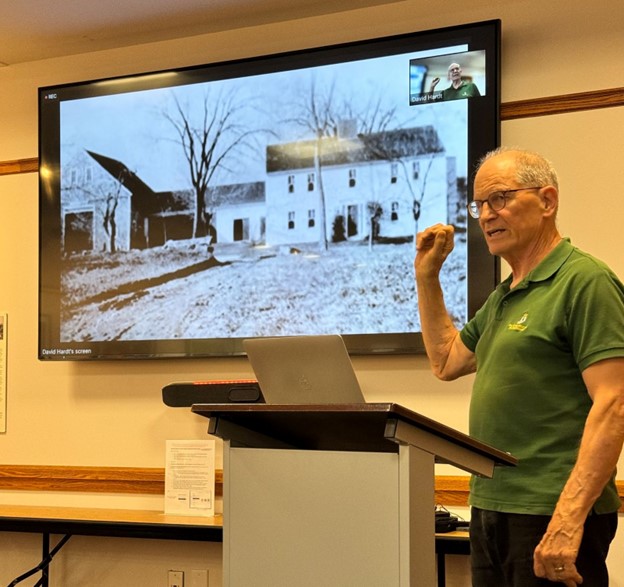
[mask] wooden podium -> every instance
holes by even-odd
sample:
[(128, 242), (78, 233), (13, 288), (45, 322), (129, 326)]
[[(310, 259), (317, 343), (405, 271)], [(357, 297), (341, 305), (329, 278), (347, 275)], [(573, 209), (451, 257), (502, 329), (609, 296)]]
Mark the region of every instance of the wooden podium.
[(210, 419), (208, 432), (224, 439), (224, 507), (224, 587), (431, 587), (435, 586), (434, 462), (449, 463), (471, 473), (491, 477), (496, 465), (515, 465), (517, 459), (392, 402), (340, 405), (195, 404), (192, 411)]

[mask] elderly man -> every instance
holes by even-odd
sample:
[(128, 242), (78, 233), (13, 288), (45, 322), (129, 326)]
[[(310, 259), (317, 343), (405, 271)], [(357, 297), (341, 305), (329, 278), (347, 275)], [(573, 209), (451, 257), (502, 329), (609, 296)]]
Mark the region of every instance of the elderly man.
[(497, 470), (493, 479), (471, 479), (471, 540), (473, 587), (528, 587), (554, 584), (609, 586), (605, 559), (617, 526), (617, 511), (620, 504), (614, 482), (615, 470), (624, 439), (624, 286), (605, 264), (578, 249), (560, 235), (556, 223), (559, 200), (557, 175), (548, 161), (536, 153), (512, 149), (499, 149), (487, 155), (481, 162), (474, 180), (474, 199), (467, 205), (471, 216), (478, 221), (490, 252), (506, 260), (512, 272), (495, 290), (472, 320), (458, 332), (445, 308), (438, 272), (453, 248), (453, 228), (439, 224), (418, 234), (415, 265), (418, 300), (424, 341), (434, 375), (447, 381), (476, 371), (470, 409), (470, 435), (518, 457), (519, 466)]
[[(478, 88), (474, 83), (466, 81), (462, 79), (462, 70), (459, 64), (453, 62), (448, 69), (447, 76), (452, 85), (441, 91), (443, 101), (445, 101), (469, 98), (476, 97), (481, 95)], [(433, 93), (441, 78), (437, 77), (432, 80), (430, 87), (430, 92)]]

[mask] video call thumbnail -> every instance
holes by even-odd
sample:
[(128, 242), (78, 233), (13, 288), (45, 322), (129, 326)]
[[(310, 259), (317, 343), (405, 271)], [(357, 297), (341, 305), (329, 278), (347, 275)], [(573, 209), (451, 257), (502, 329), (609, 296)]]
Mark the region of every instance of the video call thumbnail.
[(410, 105), (414, 105), (478, 97), (485, 95), (487, 86), (486, 82), (485, 51), (481, 50), (419, 58), (410, 60), (410, 82), (409, 87), (410, 99)]

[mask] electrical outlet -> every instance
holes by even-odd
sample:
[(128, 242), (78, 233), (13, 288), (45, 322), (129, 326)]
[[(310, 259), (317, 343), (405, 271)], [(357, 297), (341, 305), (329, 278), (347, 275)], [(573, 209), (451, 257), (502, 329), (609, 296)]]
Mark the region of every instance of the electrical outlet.
[(190, 570), (190, 583), (189, 587), (209, 587), (209, 574), (208, 570)]
[(184, 572), (182, 571), (168, 570), (168, 580), (167, 587), (184, 587)]

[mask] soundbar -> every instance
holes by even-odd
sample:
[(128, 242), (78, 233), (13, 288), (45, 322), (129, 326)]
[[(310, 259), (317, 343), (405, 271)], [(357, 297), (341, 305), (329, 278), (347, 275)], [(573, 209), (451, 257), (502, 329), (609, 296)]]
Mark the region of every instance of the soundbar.
[(168, 384), (162, 388), (162, 397), (165, 404), (170, 407), (189, 407), (195, 404), (257, 403), (264, 403), (264, 399), (258, 382), (253, 379), (241, 379), (237, 380), (222, 380), (208, 381), (174, 382)]

